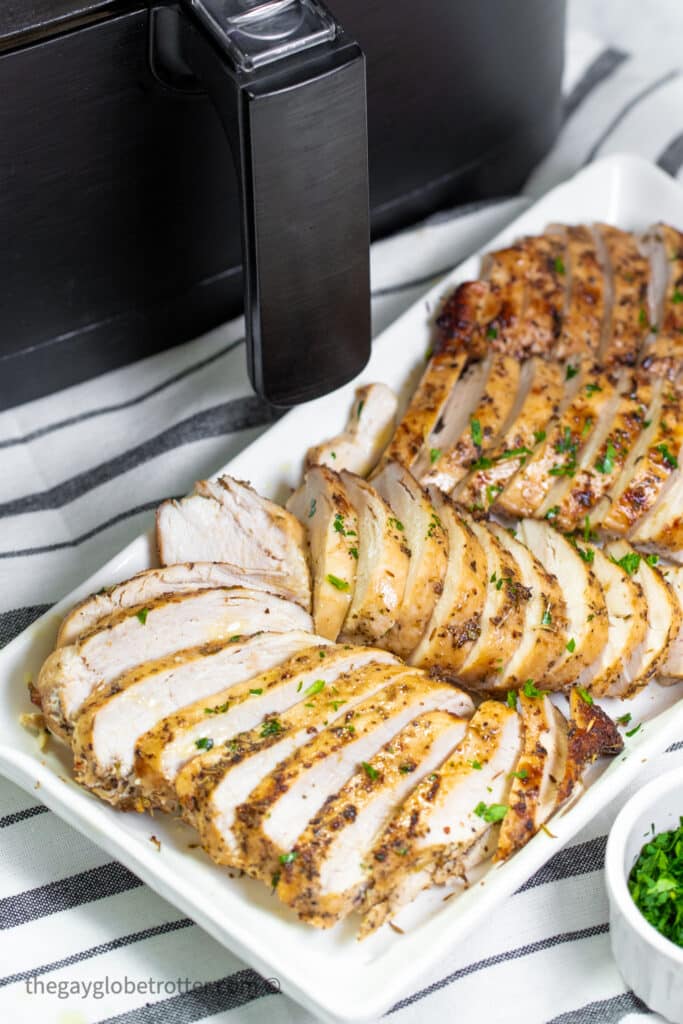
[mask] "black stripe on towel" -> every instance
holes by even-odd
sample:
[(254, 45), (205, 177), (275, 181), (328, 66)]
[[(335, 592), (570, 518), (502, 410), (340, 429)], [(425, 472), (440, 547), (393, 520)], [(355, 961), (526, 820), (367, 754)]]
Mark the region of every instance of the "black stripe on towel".
[(43, 805), (35, 805), (7, 815), (0, 817), (0, 829), (14, 825), (41, 814), (48, 812), (48, 808)]
[(615, 48), (608, 48), (600, 53), (584, 72), (569, 94), (565, 97), (563, 107), (563, 116), (565, 120), (569, 118), (597, 86), (610, 77), (623, 62), (629, 58), (627, 54)]
[(652, 94), (662, 87), (678, 77), (681, 73), (680, 69), (675, 69), (666, 73), (637, 92), (618, 112), (603, 131), (592, 147), (584, 162), (584, 166), (592, 162), (605, 142), (631, 111)]
[(569, 1011), (553, 1018), (546, 1024), (618, 1024), (627, 1013), (650, 1014), (649, 1008), (632, 992), (628, 991), (608, 999), (593, 1002), (573, 1011)]
[(20, 608), (0, 613), (0, 649), (7, 644), (48, 610), (51, 606), (47, 604)]
[(125, 867), (114, 861), (103, 865), (0, 900), (0, 930), (16, 927), (41, 918), (139, 887), (144, 884)]
[(667, 146), (662, 152), (656, 161), (659, 167), (671, 175), (675, 177), (683, 164), (683, 133), (677, 135)]
[(602, 869), (607, 840), (607, 836), (600, 836), (594, 839), (562, 849), (554, 855), (529, 879), (521, 887), (517, 892), (523, 892), (538, 886), (581, 875)]

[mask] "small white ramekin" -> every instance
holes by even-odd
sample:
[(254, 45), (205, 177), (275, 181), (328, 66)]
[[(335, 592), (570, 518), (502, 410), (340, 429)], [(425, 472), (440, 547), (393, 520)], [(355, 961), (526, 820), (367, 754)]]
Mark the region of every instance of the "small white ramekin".
[(612, 950), (622, 977), (638, 997), (649, 1007), (676, 1024), (683, 1024), (683, 949), (663, 937), (642, 915), (630, 895), (627, 884), (628, 876), (643, 846), (652, 835), (652, 826), (655, 834), (677, 828), (683, 811), (683, 771), (679, 768), (652, 781), (631, 798), (621, 810), (611, 829), (606, 850), (605, 869), (610, 911), (610, 933)]

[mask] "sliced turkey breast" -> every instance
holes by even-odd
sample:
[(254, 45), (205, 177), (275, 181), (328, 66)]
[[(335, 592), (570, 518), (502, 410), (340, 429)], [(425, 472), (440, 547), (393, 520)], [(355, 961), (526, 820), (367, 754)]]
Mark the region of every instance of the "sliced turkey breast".
[(432, 681), (424, 673), (415, 672), (402, 676), (346, 714), (338, 725), (331, 725), (286, 759), (257, 785), (244, 803), (237, 807), (235, 828), (250, 874), (269, 882), (284, 857), (290, 855), (298, 837), (323, 805), (349, 778), (360, 764), (366, 771), (377, 751), (415, 717), (429, 711), (439, 709), (461, 716), (472, 711), (472, 702), (462, 691), (449, 684)]
[[(465, 476), (471, 466), (475, 466), (495, 444), (514, 404), (519, 390), (522, 367), (518, 360), (497, 352), (492, 358), (484, 387), (476, 403), (469, 411), (469, 420), (467, 402), (459, 395), (457, 385), (452, 396), (456, 406), (451, 418), (466, 421), (455, 438), (444, 451), (438, 434), (433, 434), (430, 443), (434, 445), (430, 453), (431, 466), (420, 477), (424, 486), (436, 486), (448, 494)], [(444, 415), (444, 435), (448, 427), (448, 409)], [(434, 452), (441, 452), (435, 458)], [(464, 376), (459, 383), (464, 384)]]
[(523, 637), (526, 617), (526, 605), (532, 598), (532, 590), (523, 584), (520, 569), (509, 551), (503, 547), (486, 525), (463, 513), (463, 518), (479, 541), (486, 560), (485, 575), (487, 582), (486, 599), (481, 619), (481, 633), (463, 664), (458, 669), (458, 677), (466, 685), (476, 690), (494, 691), (500, 688), (508, 690), (508, 682), (502, 683), (504, 668), (516, 652)]
[(328, 645), (304, 650), (276, 668), (253, 674), (245, 686), (214, 690), (207, 708), (207, 699), (196, 700), (167, 717), (158, 716), (143, 735), (139, 734), (135, 749), (135, 773), (156, 806), (174, 806), (176, 801), (174, 782), (183, 766), (201, 751), (225, 744), (239, 733), (253, 728), (266, 717), (276, 716), (301, 701), (311, 702), (317, 694), (325, 694), (321, 701), (312, 702), (326, 713), (341, 703), (335, 695), (337, 677), (370, 664), (395, 664), (395, 659), (389, 653), (369, 648)]
[(633, 235), (604, 224), (598, 224), (595, 228), (596, 239), (608, 274), (609, 303), (605, 320), (599, 360), (606, 368), (616, 365), (635, 366), (641, 348), (650, 330), (650, 312), (648, 308), (648, 293), (650, 278), (649, 262)]
[(581, 671), (576, 680), (576, 684), (589, 689), (596, 696), (620, 696), (629, 685), (624, 676), (624, 670), (636, 649), (644, 640), (648, 627), (646, 602), (642, 587), (624, 568), (614, 562), (598, 548), (586, 543), (576, 548), (591, 567), (604, 595), (608, 618), (608, 630), (607, 641), (593, 662)]
[(441, 710), (421, 715), (405, 727), (376, 753), (367, 767), (358, 764), (354, 773), (338, 792), (330, 796), (297, 839), (290, 858), (279, 869), (280, 876), (276, 890), (279, 898), (294, 909), (302, 920), (317, 927), (330, 927), (353, 910), (360, 900), (368, 878), (365, 857), (394, 810), (426, 775), (435, 770), (464, 735), (468, 721)]
[(317, 465), (325, 465), (337, 471), (344, 469), (366, 477), (378, 462), (395, 429), (398, 399), (389, 387), (381, 383), (374, 383), (356, 389), (354, 402), (345, 431), (323, 444), (312, 447), (307, 452), (305, 462), (307, 468)]
[(529, 292), (528, 279), (530, 248), (522, 241), (507, 248), (485, 255), (482, 261), (482, 275), (488, 283), (488, 295), (485, 308), (490, 320), (486, 333), (492, 347), (513, 356), (522, 357), (528, 353), (524, 314)]
[(557, 808), (560, 784), (565, 775), (568, 753), (568, 726), (566, 720), (547, 695), (541, 693), (537, 696), (530, 696), (520, 693), (518, 697), (523, 729), (523, 746), (521, 754), (513, 772), (507, 812), (502, 822), (495, 859), (505, 860), (522, 847), (536, 834)]
[[(284, 633), (261, 633), (246, 639), (209, 643), (141, 665), (126, 672), (106, 687), (98, 687), (83, 705), (76, 719), (71, 741), (75, 757), (74, 766), (77, 779), (104, 799), (120, 807), (160, 806), (144, 773), (144, 763), (134, 766), (136, 745), (143, 735), (161, 723), (164, 743), (170, 741), (174, 734), (166, 724), (177, 709), (201, 703), (204, 729), (212, 743), (217, 718), (221, 724), (226, 716), (213, 709), (226, 709), (250, 696), (251, 679), (276, 665), (275, 680), (292, 674), (295, 666), (312, 661), (320, 667), (320, 653), (327, 654), (324, 646), (310, 647), (318, 639), (303, 631)], [(248, 709), (256, 712), (263, 702), (253, 697)]]
[(409, 671), (404, 666), (380, 661), (338, 676), (328, 694), (326, 688), (276, 716), (268, 717), (261, 725), (193, 758), (179, 772), (175, 782), (176, 792), (185, 818), (199, 831), (203, 847), (216, 863), (249, 869), (235, 834), (236, 808), (244, 802), (252, 791), (276, 766), (327, 726), (336, 722), (343, 724), (349, 714), (352, 727), (353, 711), (357, 706)]
[(547, 427), (545, 438), (533, 453), (529, 453), (514, 476), (494, 502), (493, 509), (507, 515), (521, 517), (534, 515), (541, 509), (553, 487), (559, 480), (572, 477), (576, 470), (579, 456), (593, 433), (603, 411), (607, 408), (614, 393), (613, 382), (595, 367), (573, 367), (569, 364), (566, 370), (567, 382), (573, 389), (573, 398), (562, 414)]
[(448, 562), (448, 534), (427, 494), (418, 484), (414, 477), (397, 462), (389, 462), (373, 480), (373, 486), (391, 509), (397, 527), (404, 536), (411, 553), (404, 593), (396, 612), (395, 623), (379, 642), (384, 647), (406, 658), (417, 645), (423, 635), (443, 588), (443, 582)]
[[(465, 736), (439, 770), (428, 775), (403, 803), (375, 845), (367, 860), (371, 880), (362, 905), (364, 917), (359, 936), (364, 937), (392, 917), (397, 910), (424, 889), (434, 884), (444, 884), (466, 876), (467, 868), (493, 854), (498, 834), (497, 822), (505, 817), (513, 770), (521, 752), (522, 739), (519, 715), (501, 702), (484, 701), (470, 720)], [(468, 865), (467, 858), (471, 851), (477, 851)], [(485, 837), (490, 843), (481, 844)]]
[(642, 587), (647, 613), (648, 627), (644, 638), (623, 667), (620, 692), (615, 693), (615, 687), (611, 687), (611, 695), (625, 698), (634, 696), (665, 664), (671, 645), (681, 629), (681, 608), (675, 595), (660, 572), (650, 564), (625, 541), (617, 541), (604, 546), (605, 554), (615, 560)]
[[(447, 454), (469, 428), (470, 418), (482, 399), (494, 358), (490, 356), (479, 361), (471, 362), (463, 372), (454, 387), (423, 447), (410, 467), (412, 473), (422, 484), (434, 483), (437, 479), (439, 488), (448, 492), (456, 481), (459, 470), (458, 453), (453, 454), (454, 463), (449, 472)], [(445, 472), (439, 476), (439, 467), (444, 459)]]
[(527, 353), (549, 355), (554, 352), (560, 335), (566, 300), (567, 286), (565, 240), (565, 231), (558, 227), (550, 227), (541, 235), (525, 239), (524, 245), (528, 253), (527, 290), (523, 318), (524, 325), (523, 334)]
[(57, 638), (56, 646), (64, 646), (72, 643), (96, 626), (104, 618), (119, 611), (136, 606), (143, 606), (159, 597), (169, 594), (191, 592), (209, 588), (242, 586), (275, 594), (287, 600), (297, 600), (297, 595), (287, 587), (284, 575), (245, 569), (225, 563), (207, 562), (191, 562), (143, 571), (127, 580), (110, 587), (90, 596), (74, 607), (63, 620)]
[(570, 532), (585, 523), (586, 516), (591, 516), (594, 509), (614, 486), (627, 461), (629, 452), (638, 442), (646, 428), (648, 408), (652, 398), (651, 384), (640, 375), (629, 374), (621, 383), (615, 406), (606, 411), (590, 445), (590, 451), (586, 449), (574, 477), (568, 480), (569, 486), (553, 505), (551, 497), (546, 503), (546, 514), (559, 529)]
[(216, 481), (198, 481), (194, 494), (179, 501), (168, 500), (157, 509), (157, 545), (161, 564), (167, 565), (190, 561), (227, 562), (247, 571), (274, 574), (281, 585), (297, 595), (296, 599), (306, 610), (310, 610), (310, 580), (305, 551), (305, 532), (296, 518), (281, 507), (257, 494), (247, 483), (225, 476)]
[(453, 503), (434, 489), (429, 493), (439, 521), (447, 531), (449, 547), (448, 563), (442, 590), (422, 638), (408, 659), (411, 664), (456, 673), (469, 655), (481, 634), (481, 619), (486, 599), (486, 557), (473, 531), (462, 519)]
[(606, 304), (606, 285), (604, 273), (600, 262), (595, 239), (590, 229), (584, 226), (570, 226), (565, 229), (566, 249), (564, 268), (568, 277), (568, 294), (560, 336), (554, 350), (554, 357), (563, 361), (583, 354), (597, 360), (601, 341)]
[(615, 756), (623, 750), (624, 742), (615, 724), (603, 710), (580, 688), (571, 689), (569, 698), (570, 708), (570, 719), (568, 731), (568, 754), (564, 776), (560, 782), (557, 803), (558, 807), (567, 801), (577, 787), (581, 785), (581, 778), (585, 767), (601, 756)]
[[(545, 440), (548, 424), (559, 412), (563, 403), (566, 371), (564, 366), (533, 357), (523, 364), (521, 374), (522, 382), (516, 397), (516, 404), (510, 412), (509, 422), (499, 440), (486, 455), (482, 457), (454, 493), (464, 506), (473, 510), (488, 510), (507, 483), (538, 444)], [(530, 382), (528, 389), (524, 383), (528, 378)]]
[[(606, 602), (598, 581), (589, 563), (584, 560), (570, 541), (544, 522), (524, 519), (519, 525), (520, 538), (548, 572), (556, 576), (566, 602), (567, 616), (565, 651), (552, 667), (554, 682), (563, 685), (573, 682), (584, 668), (592, 664), (607, 642), (609, 625)], [(546, 615), (543, 621), (548, 628), (554, 629), (554, 623)]]
[(357, 562), (359, 557), (359, 531), (358, 516), (345, 487), (337, 473), (324, 466), (313, 466), (306, 474), (304, 483), (289, 499), (287, 507), (299, 520), (307, 531), (313, 578), (312, 597), (315, 633), (335, 641), (341, 630), (355, 591)]
[[(683, 678), (683, 630), (679, 629), (671, 642), (666, 659), (660, 667), (661, 681), (676, 681)], [(678, 601), (679, 606), (683, 609), (683, 567), (673, 566), (661, 566), (661, 574)]]
[[(394, 625), (398, 609), (404, 593), (409, 567), (410, 551), (405, 539), (405, 531), (386, 503), (368, 482), (343, 470), (340, 476), (349, 501), (356, 511), (358, 519), (358, 553), (355, 589), (344, 621), (342, 635), (344, 639), (376, 641)], [(345, 593), (351, 587), (348, 580), (328, 577), (328, 583)]]
[(41, 669), (36, 685), (43, 712), (50, 729), (62, 738), (71, 733), (73, 717), (96, 686), (109, 683), (132, 668), (191, 647), (264, 631), (312, 630), (312, 622), (309, 615), (296, 604), (265, 592), (236, 587), (207, 589), (198, 592), (163, 596), (142, 607), (131, 607), (101, 620), (97, 627), (74, 644), (59, 648), (50, 655)]
[(540, 681), (546, 689), (560, 689), (563, 684), (556, 679), (552, 669), (555, 663), (565, 655), (568, 623), (566, 602), (556, 577), (548, 572), (527, 547), (499, 525), (491, 522), (487, 526), (519, 568), (521, 581), (532, 597), (527, 601), (523, 632), (516, 649), (507, 662), (503, 664), (497, 689), (520, 689), (528, 679)]

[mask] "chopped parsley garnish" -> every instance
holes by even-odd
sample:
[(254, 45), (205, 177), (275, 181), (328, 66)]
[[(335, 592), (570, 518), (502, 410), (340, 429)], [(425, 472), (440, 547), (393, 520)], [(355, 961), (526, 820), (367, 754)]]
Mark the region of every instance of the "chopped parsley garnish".
[(637, 571), (640, 565), (641, 557), (637, 552), (629, 552), (621, 558), (617, 559), (612, 556), (610, 556), (612, 562), (620, 567), (629, 575), (631, 575)]
[(438, 448), (430, 448), (430, 463), (433, 464), (440, 458), (442, 454), (442, 450)]
[(267, 719), (262, 723), (261, 730), (261, 736), (265, 737), (279, 734), (283, 728), (278, 719)]
[(337, 456), (336, 457), (336, 452), (332, 451), (331, 453), (330, 451), (331, 458), (334, 460), (336, 460)]
[(284, 865), (290, 864), (297, 858), (298, 854), (297, 850), (292, 850), (280, 855), (279, 856), (279, 862)]
[(335, 700), (337, 699), (329, 701), (332, 707), (335, 712), (338, 711), (339, 707), (340, 707), (346, 703), (346, 700)]
[(136, 617), (143, 626), (146, 624), (147, 618), (149, 613), (149, 609), (145, 607), (141, 609), (136, 613)]
[(628, 887), (635, 904), (648, 922), (662, 935), (678, 946), (683, 948), (683, 817), (681, 817), (679, 827), (656, 835), (645, 844), (629, 875)]
[(630, 712), (628, 712), (616, 718), (616, 723), (623, 726), (627, 725), (632, 721), (632, 716)]
[(356, 547), (352, 547), (350, 548), (349, 549), (349, 554), (356, 560), (358, 560), (359, 555), (358, 554), (358, 550)]
[(379, 773), (377, 769), (373, 767), (369, 762), (361, 761), (361, 766), (366, 774), (370, 780), (375, 781), (379, 777)]
[(560, 510), (559, 506), (555, 505), (549, 509), (546, 513), (544, 518), (550, 521), (556, 518), (559, 514)]
[(602, 387), (597, 384), (593, 383), (588, 383), (585, 387), (586, 393), (589, 395), (602, 391)]
[(545, 430), (541, 429), (539, 430), (535, 430), (533, 434), (535, 444), (538, 444), (545, 440), (547, 435)]
[(320, 650), (319, 652), (319, 656), (322, 660), (326, 655), (326, 653), (324, 650)]
[(395, 517), (389, 517), (388, 521), (391, 526), (400, 532), (404, 532), (405, 528), (403, 523)]
[(496, 339), (498, 336), (498, 329), (495, 325), (490, 325), (487, 330), (486, 334), (489, 339)]
[(660, 453), (665, 462), (672, 468), (678, 468), (678, 459), (670, 451), (666, 443), (662, 443), (656, 446), (656, 450)]
[(482, 770), (482, 766), (481, 764), (478, 760), (474, 759), (468, 762), (470, 766), (473, 770)]
[(242, 635), (240, 634), (236, 634), (238, 635), (234, 635), (229, 638), (229, 642), (232, 643), (240, 641), (242, 639)]
[(483, 440), (483, 435), (480, 421), (473, 417), (470, 421), (470, 430), (473, 444), (478, 447), (481, 447)]
[(566, 645), (566, 650), (570, 653), (574, 653), (576, 646), (576, 642), (574, 638), (571, 638)]
[(253, 688), (248, 691), (252, 695), (261, 695), (263, 692), (263, 688)]
[(644, 327), (648, 326), (648, 318), (647, 313), (644, 307), (641, 307), (639, 311), (639, 321), (640, 325)]
[(552, 615), (549, 606), (546, 606), (541, 621), (541, 626), (546, 627), (550, 627), (552, 624)]
[(590, 694), (585, 688), (581, 687), (577, 687), (577, 692), (579, 696), (586, 704), (591, 705), (594, 703), (593, 698)]
[(575, 474), (577, 466), (576, 460), (574, 456), (570, 456), (566, 463), (553, 466), (549, 471), (549, 475), (553, 476), (562, 477), (562, 476), (573, 477)]
[(508, 690), (506, 700), (508, 706), (513, 709), (516, 709), (517, 703), (517, 696), (516, 691), (512, 690)]
[(503, 485), (497, 484), (489, 484), (486, 488), (487, 505), (492, 505), (499, 493), (501, 493), (503, 489)]
[(672, 295), (672, 303), (677, 304), (683, 302), (683, 292), (676, 288)]
[(646, 562), (649, 566), (653, 567), (657, 565), (659, 561), (659, 556), (655, 554), (649, 554), (644, 556)]
[(522, 690), (523, 694), (528, 698), (541, 698), (545, 696), (544, 692), (536, 687), (532, 679), (525, 680)]
[(474, 813), (488, 823), (494, 823), (503, 820), (507, 813), (508, 809), (507, 805), (494, 803), (487, 805), (481, 800), (474, 809)]
[(559, 453), (563, 453), (567, 452), (572, 454), (576, 454), (577, 445), (572, 436), (572, 433), (569, 427), (565, 427), (563, 437), (555, 444), (555, 451)]
[(334, 518), (333, 527), (335, 531), (345, 536), (345, 531), (343, 517), (341, 513), (337, 513)]
[(350, 589), (350, 585), (347, 581), (343, 580), (336, 576), (332, 574), (328, 574), (325, 579), (334, 587), (338, 590), (343, 591), (347, 591)]
[(642, 723), (640, 723), (637, 725), (632, 729), (626, 732), (625, 735), (630, 738), (631, 737), (635, 735), (641, 728), (642, 727)]
[(209, 737), (203, 737), (195, 740), (195, 745), (197, 749), (204, 750), (208, 751), (212, 749), (214, 745), (214, 740)]
[(512, 778), (516, 778), (520, 780), (524, 780), (528, 778), (528, 772), (525, 768), (517, 771), (513, 771), (509, 773), (508, 777)]
[(441, 521), (436, 513), (432, 513), (430, 518), (431, 518), (430, 524), (427, 531), (427, 538), (432, 538), (434, 535), (436, 529), (442, 527)]
[(612, 472), (614, 468), (614, 464), (616, 456), (616, 450), (612, 442), (608, 441), (607, 447), (605, 453), (602, 458), (595, 462), (595, 467), (601, 474), (608, 474)]
[(557, 274), (564, 275), (565, 273), (565, 266), (563, 261), (559, 256), (554, 261), (554, 268)]
[(361, 400), (358, 405), (357, 410), (357, 417), (359, 420), (365, 403), (365, 400)]
[(566, 379), (567, 381), (571, 379), (577, 375), (579, 371), (578, 368), (568, 364), (566, 368)]
[(271, 890), (274, 892), (278, 885), (280, 880), (281, 874), (278, 870), (272, 875), (271, 880)]
[(210, 708), (208, 707), (204, 708), (204, 714), (222, 714), (227, 712), (229, 708), (229, 700), (224, 703)]
[(308, 518), (312, 518), (316, 511), (317, 504), (316, 499), (312, 499), (310, 504), (310, 508), (308, 514)]
[(508, 460), (520, 456), (532, 455), (532, 451), (528, 448), (524, 446), (515, 448), (503, 450), (503, 452), (495, 457), (495, 462)]
[(399, 773), (404, 774), (412, 773), (416, 767), (414, 763), (404, 763), (399, 766)]
[(304, 696), (312, 696), (317, 694), (321, 692), (324, 688), (326, 684), (324, 680), (318, 679), (311, 684), (304, 692)]

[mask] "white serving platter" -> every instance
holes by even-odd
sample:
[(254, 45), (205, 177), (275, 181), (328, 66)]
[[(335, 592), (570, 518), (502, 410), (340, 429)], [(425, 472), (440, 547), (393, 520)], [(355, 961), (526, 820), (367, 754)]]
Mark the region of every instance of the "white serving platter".
[[(683, 685), (665, 688), (654, 684), (628, 704), (604, 702), (610, 713), (631, 712), (634, 724), (643, 723), (620, 757), (597, 766), (590, 774), (585, 795), (551, 823), (554, 839), (541, 832), (508, 863), (489, 870), (472, 887), (457, 898), (425, 904), (403, 936), (386, 928), (365, 943), (355, 941), (355, 921), (324, 933), (300, 924), (264, 887), (218, 868), (199, 850), (190, 850), (195, 833), (172, 818), (115, 812), (71, 781), (69, 755), (53, 741), (44, 753), (18, 720), (22, 712), (31, 711), (26, 688), (54, 643), (58, 623), (67, 609), (80, 598), (155, 563), (151, 535), (143, 535), (0, 652), (0, 771), (113, 856), (217, 939), (267, 977), (278, 979), (283, 991), (325, 1020), (356, 1022), (376, 1019), (410, 989), (443, 957), (444, 950), (460, 942), (638, 774), (643, 761), (683, 736)], [(479, 258), (474, 256), (415, 304), (375, 341), (371, 361), (359, 379), (333, 394), (293, 410), (222, 470), (251, 481), (261, 493), (282, 499), (298, 481), (304, 452), (314, 440), (332, 436), (342, 428), (358, 384), (381, 380), (408, 396), (422, 369), (432, 333), (431, 318), (442, 298), (457, 282), (478, 276)], [(547, 223), (604, 221), (636, 231), (661, 218), (683, 228), (683, 189), (661, 171), (637, 157), (613, 156), (594, 164), (542, 198), (486, 247), (500, 247), (521, 235), (541, 232)], [(152, 833), (161, 841), (160, 850), (149, 840)]]

